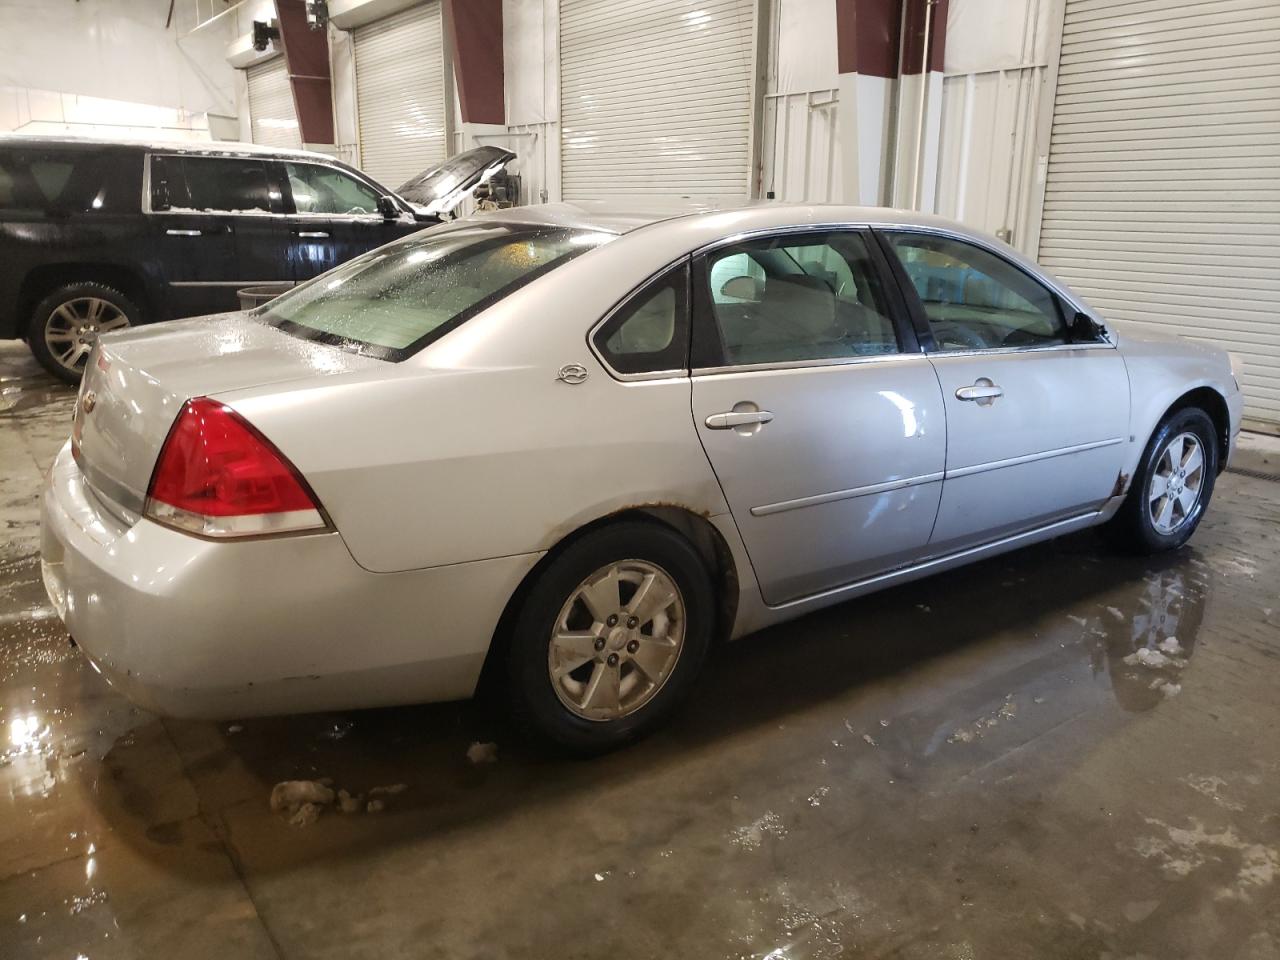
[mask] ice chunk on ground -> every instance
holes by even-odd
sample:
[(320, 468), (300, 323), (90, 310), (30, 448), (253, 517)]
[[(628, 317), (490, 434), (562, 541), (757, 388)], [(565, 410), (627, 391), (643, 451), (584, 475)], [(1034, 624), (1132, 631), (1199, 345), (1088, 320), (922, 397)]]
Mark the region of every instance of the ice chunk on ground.
[(1171, 636), (1158, 643), (1158, 649), (1162, 652), (1174, 656), (1176, 656), (1182, 653), (1182, 649), (1176, 637)]
[(293, 815), (303, 804), (314, 804), (321, 807), (332, 804), (335, 796), (333, 789), (318, 781), (297, 780), (280, 782), (273, 788), (270, 800), (270, 807), (273, 813), (286, 811)]
[(497, 744), (492, 742), (473, 742), (469, 747), (466, 753), (467, 759), (473, 764), (480, 764), (495, 763), (497, 759)]
[(316, 803), (305, 802), (299, 805), (288, 819), (289, 825), (297, 827), (309, 826), (318, 819), (322, 810), (322, 806)]
[(1173, 665), (1174, 661), (1159, 650), (1143, 647), (1124, 658), (1123, 662), (1129, 665), (1141, 665), (1152, 668), (1160, 668)]
[(344, 789), (340, 789), (337, 795), (339, 808), (343, 814), (352, 814), (359, 813), (363, 807), (363, 799), (358, 795), (354, 796)]
[(366, 812), (372, 814), (382, 812), (385, 808), (385, 802), (379, 799), (369, 800), (366, 806)]
[(389, 796), (396, 795), (403, 792), (407, 789), (407, 785), (403, 783), (398, 783), (393, 785), (381, 786), (376, 786), (370, 789), (369, 793), (370, 797), (381, 796)]

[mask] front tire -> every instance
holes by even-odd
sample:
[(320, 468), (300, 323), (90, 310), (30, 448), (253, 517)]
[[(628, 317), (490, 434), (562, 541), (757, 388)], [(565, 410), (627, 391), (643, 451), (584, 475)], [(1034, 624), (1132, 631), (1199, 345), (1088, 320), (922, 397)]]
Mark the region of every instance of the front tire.
[(1113, 539), (1121, 547), (1139, 553), (1154, 553), (1176, 549), (1187, 542), (1198, 526), (1211, 498), (1218, 470), (1218, 449), (1215, 426), (1209, 415), (1197, 406), (1175, 410), (1159, 426), (1148, 443), (1126, 500), (1108, 526)]
[(51, 292), (36, 305), (29, 322), (28, 343), (36, 359), (52, 374), (68, 383), (75, 384), (81, 379), (88, 355), (100, 334), (126, 328), (140, 322), (141, 312), (136, 304), (116, 288), (99, 282), (83, 281), (63, 285)]
[(688, 692), (707, 655), (713, 631), (714, 603), (710, 577), (697, 551), (681, 535), (656, 523), (624, 522), (591, 532), (565, 549), (540, 575), (519, 609), (508, 654), (508, 682), (514, 714), (530, 732), (559, 749), (581, 755), (603, 752), (636, 740), (664, 722)]

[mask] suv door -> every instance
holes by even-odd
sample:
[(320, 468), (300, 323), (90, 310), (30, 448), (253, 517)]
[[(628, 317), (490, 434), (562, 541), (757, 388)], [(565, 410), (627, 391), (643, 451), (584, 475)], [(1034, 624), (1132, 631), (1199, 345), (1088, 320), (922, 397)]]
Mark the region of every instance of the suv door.
[(1058, 293), (1006, 258), (967, 239), (937, 232), (900, 229), (883, 232), (924, 346), (941, 382), (948, 432), (946, 474), (931, 553), (944, 553), (1089, 512), (1101, 506), (1114, 492), (1124, 456), (1129, 416), (1129, 386), (1126, 368), (1114, 345), (1099, 335), (1086, 342), (1072, 340), (1067, 319), (1075, 312)]
[(188, 190), (184, 157), (176, 155), (150, 155), (148, 159), (149, 190), (146, 194), (148, 219), (159, 266), (165, 304), (164, 317), (168, 319), (195, 316), (234, 308), (238, 302), (235, 297), (235, 242), (232, 219), (228, 213), (196, 208)]
[(371, 182), (356, 177), (338, 167), (307, 161), (284, 160), (280, 162), (286, 194), (288, 242), (290, 247), (289, 260), (295, 281), (306, 280), (371, 249), (423, 228), (407, 214), (395, 220), (387, 220), (378, 212), (378, 201), (384, 192)]
[(693, 279), (693, 410), (695, 425), (739, 528), (766, 602), (775, 605), (855, 581), (914, 561), (925, 551), (938, 507), (947, 438), (937, 377), (916, 344), (873, 237), (867, 230), (827, 230), (782, 233), (724, 245), (696, 259)]
[(253, 157), (204, 154), (151, 156), (151, 200), (168, 268), (171, 315), (177, 317), (239, 309), (237, 291), (247, 286), (291, 280), (283, 253), (282, 196), (267, 160)]

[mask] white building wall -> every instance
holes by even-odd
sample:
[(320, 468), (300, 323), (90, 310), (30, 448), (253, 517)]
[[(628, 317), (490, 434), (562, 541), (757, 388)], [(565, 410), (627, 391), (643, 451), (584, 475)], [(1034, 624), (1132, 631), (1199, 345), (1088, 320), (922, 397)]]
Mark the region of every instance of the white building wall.
[(1057, 54), (1057, 36), (1062, 22), (1063, 0), (951, 0), (948, 20), (939, 134), (939, 158), (933, 203), (922, 207), (995, 234), (1032, 256), (1036, 251), (1048, 149), (1046, 121), (1052, 112), (1051, 65)]
[(507, 135), (489, 132), (481, 138), (481, 142), (498, 144), (516, 152), (520, 158), (510, 169), (522, 177), (523, 204), (560, 200), (559, 0), (503, 0), (504, 85), (507, 116)]
[(147, 0), (4, 0), (0, 8), (0, 126), (32, 132), (52, 132), (46, 125), (59, 125), (68, 132), (125, 135), (181, 135), (210, 127), (205, 115), (236, 117), (236, 73), (225, 61), (225, 48), (231, 37), (230, 24), (221, 20), (191, 34), (182, 33), (187, 4), (180, 0), (172, 26), (164, 28), (169, 5)]

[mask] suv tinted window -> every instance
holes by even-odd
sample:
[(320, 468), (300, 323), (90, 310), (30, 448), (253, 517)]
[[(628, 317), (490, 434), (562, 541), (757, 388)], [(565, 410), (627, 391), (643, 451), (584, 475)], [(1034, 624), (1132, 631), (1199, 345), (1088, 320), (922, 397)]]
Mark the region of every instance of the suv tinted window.
[(889, 234), (889, 238), (921, 303), (938, 351), (1057, 345), (1066, 342), (1066, 327), (1058, 297), (1024, 272), (988, 250), (955, 238), (903, 232)]
[(280, 192), (268, 179), (268, 161), (235, 157), (199, 156), (153, 156), (151, 162), (152, 210), (216, 212), (280, 212), (282, 208)]
[(594, 343), (611, 366), (620, 373), (629, 374), (687, 369), (688, 331), (688, 310), (687, 306), (688, 268), (686, 263), (649, 284), (619, 309), (595, 335)]
[(7, 211), (81, 213), (137, 212), (140, 194), (141, 156), (121, 151), (74, 150), (10, 148), (0, 150), (0, 208)]
[(422, 232), (362, 255), (271, 301), (257, 314), (268, 323), (301, 338), (328, 343), (356, 352), (391, 360), (401, 360), (544, 273), (614, 237), (610, 234), (541, 226), (463, 221)]
[(316, 214), (376, 214), (379, 193), (373, 188), (338, 169), (313, 164), (285, 162), (285, 166), (296, 212)]
[(899, 345), (880, 280), (861, 233), (838, 231), (753, 240), (721, 249), (707, 257), (704, 303), (708, 305), (721, 342), (724, 364), (747, 364), (841, 358), (899, 352)]

